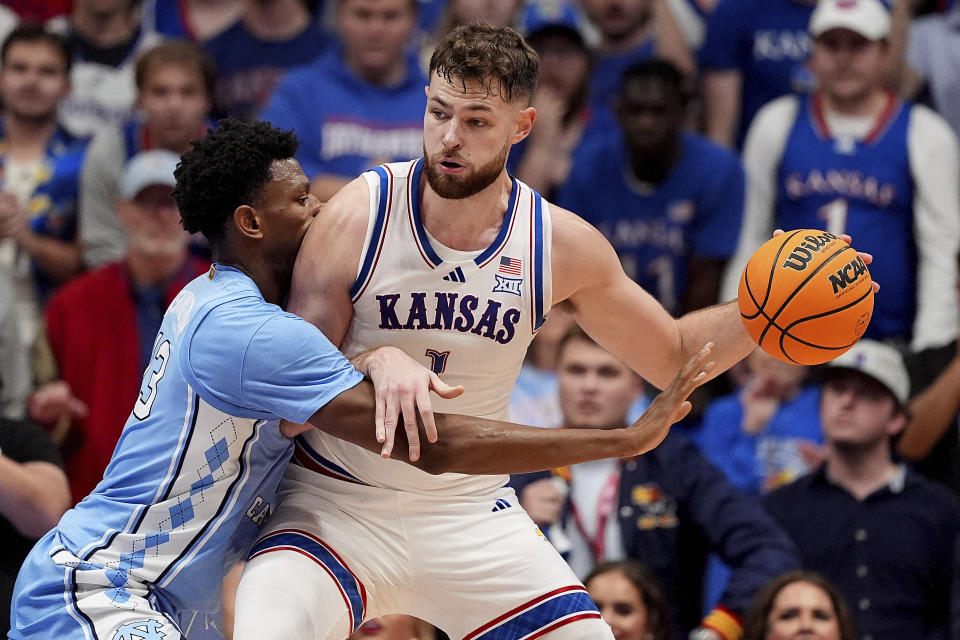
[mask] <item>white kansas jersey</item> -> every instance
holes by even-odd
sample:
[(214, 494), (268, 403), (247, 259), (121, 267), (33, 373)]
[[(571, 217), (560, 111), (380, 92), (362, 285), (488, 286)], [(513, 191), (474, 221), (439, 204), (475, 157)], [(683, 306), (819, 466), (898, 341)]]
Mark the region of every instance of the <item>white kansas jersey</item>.
[[(432, 396), (434, 411), (508, 420), (509, 397), (528, 346), (544, 318), (551, 300), (549, 204), (528, 186), (514, 179), (510, 199), (499, 233), (490, 246), (480, 251), (457, 251), (441, 245), (423, 226), (420, 210), (419, 188), (423, 159), (384, 165), (363, 174), (370, 188), (371, 202), (365, 247), (351, 292), (355, 313), (341, 348), (348, 358), (376, 346), (394, 345), (438, 374), (448, 384), (465, 386), (465, 394), (451, 401)], [(351, 482), (423, 493), (463, 494), (490, 491), (505, 483), (505, 476), (430, 475), (415, 468), (380, 456), (313, 430), (298, 438), (295, 459), (302, 467)], [(301, 469), (290, 467), (296, 478), (305, 479)]]

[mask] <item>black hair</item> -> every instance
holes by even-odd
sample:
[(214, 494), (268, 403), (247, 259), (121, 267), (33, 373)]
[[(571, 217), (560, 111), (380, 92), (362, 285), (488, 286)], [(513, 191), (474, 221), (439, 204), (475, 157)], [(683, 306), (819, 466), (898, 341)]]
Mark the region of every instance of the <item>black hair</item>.
[(44, 26), (30, 22), (23, 22), (12, 30), (0, 46), (0, 65), (6, 64), (9, 51), (12, 46), (18, 43), (27, 43), (42, 42), (56, 49), (63, 61), (65, 74), (69, 74), (72, 66), (72, 49), (66, 38), (48, 30)]
[(631, 65), (621, 74), (621, 92), (630, 82), (645, 82), (653, 80), (660, 83), (679, 97), (681, 104), (686, 104), (690, 96), (688, 89), (688, 80), (676, 66), (667, 60), (659, 58), (654, 58)]
[(179, 209), (183, 226), (190, 233), (201, 232), (215, 249), (224, 236), (226, 222), (239, 206), (257, 204), (263, 188), (271, 180), (271, 166), (274, 161), (292, 158), (299, 146), (294, 132), (275, 128), (264, 122), (246, 122), (232, 118), (220, 120), (217, 128), (209, 131), (205, 137), (191, 141), (192, 148), (183, 155), (175, 171), (176, 185), (172, 193)]

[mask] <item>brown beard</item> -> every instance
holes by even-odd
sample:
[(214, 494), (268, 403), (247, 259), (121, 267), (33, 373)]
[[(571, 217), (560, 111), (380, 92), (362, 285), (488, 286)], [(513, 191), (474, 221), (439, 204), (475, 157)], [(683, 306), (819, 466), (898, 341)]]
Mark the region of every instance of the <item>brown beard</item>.
[(496, 181), (505, 166), (510, 144), (504, 146), (499, 154), (489, 163), (479, 168), (469, 176), (457, 176), (446, 174), (440, 171), (437, 165), (439, 161), (435, 161), (429, 157), (424, 146), (424, 169), (428, 183), (432, 190), (443, 199), (465, 199), (481, 191)]

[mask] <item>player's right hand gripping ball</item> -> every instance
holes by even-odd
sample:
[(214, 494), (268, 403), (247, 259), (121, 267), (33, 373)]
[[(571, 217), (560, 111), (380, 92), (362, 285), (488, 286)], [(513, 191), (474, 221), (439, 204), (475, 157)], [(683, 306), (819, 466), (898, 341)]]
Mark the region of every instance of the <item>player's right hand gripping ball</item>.
[(791, 230), (768, 240), (752, 255), (741, 277), (738, 296), (741, 318), (748, 333), (765, 352), (785, 362), (808, 365), (819, 364), (835, 358), (850, 348), (862, 336), (870, 321), (874, 304), (872, 281), (867, 267), (855, 249), (833, 234), (813, 229)]

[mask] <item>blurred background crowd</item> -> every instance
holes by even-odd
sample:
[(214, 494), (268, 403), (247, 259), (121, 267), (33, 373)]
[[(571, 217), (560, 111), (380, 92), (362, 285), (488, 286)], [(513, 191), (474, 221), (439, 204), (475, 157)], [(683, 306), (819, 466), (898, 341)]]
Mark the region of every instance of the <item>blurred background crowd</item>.
[[(182, 229), (171, 191), (177, 158), (222, 117), (261, 119), (298, 134), (298, 159), (322, 201), (367, 168), (421, 155), (425, 68), (434, 42), (456, 25), (476, 21), (512, 26), (525, 35), (542, 59), (533, 133), (509, 153), (510, 173), (597, 227), (616, 248), (626, 272), (676, 315), (734, 298), (744, 262), (775, 228), (815, 228), (852, 235), (856, 248), (874, 254), (871, 274), (882, 286), (865, 340), (824, 368), (785, 364), (759, 351), (698, 392), (693, 413), (653, 453), (632, 459), (607, 460), (510, 479), (522, 504), (586, 585), (619, 640), (781, 640), (802, 635), (823, 640), (960, 640), (960, 354), (957, 350), (960, 223), (960, 4), (948, 0), (697, 0), (1, 0), (0, 10), (0, 540), (0, 632), (5, 633), (12, 584), (29, 546), (99, 482), (134, 401), (166, 306), (185, 283), (210, 268), (208, 248)], [(562, 309), (554, 309), (531, 347), (510, 405), (514, 421), (546, 428), (623, 426), (640, 416), (653, 391), (616, 357), (592, 341)], [(400, 640), (444, 637), (426, 623), (404, 616), (390, 616), (365, 624), (356, 636)]]

